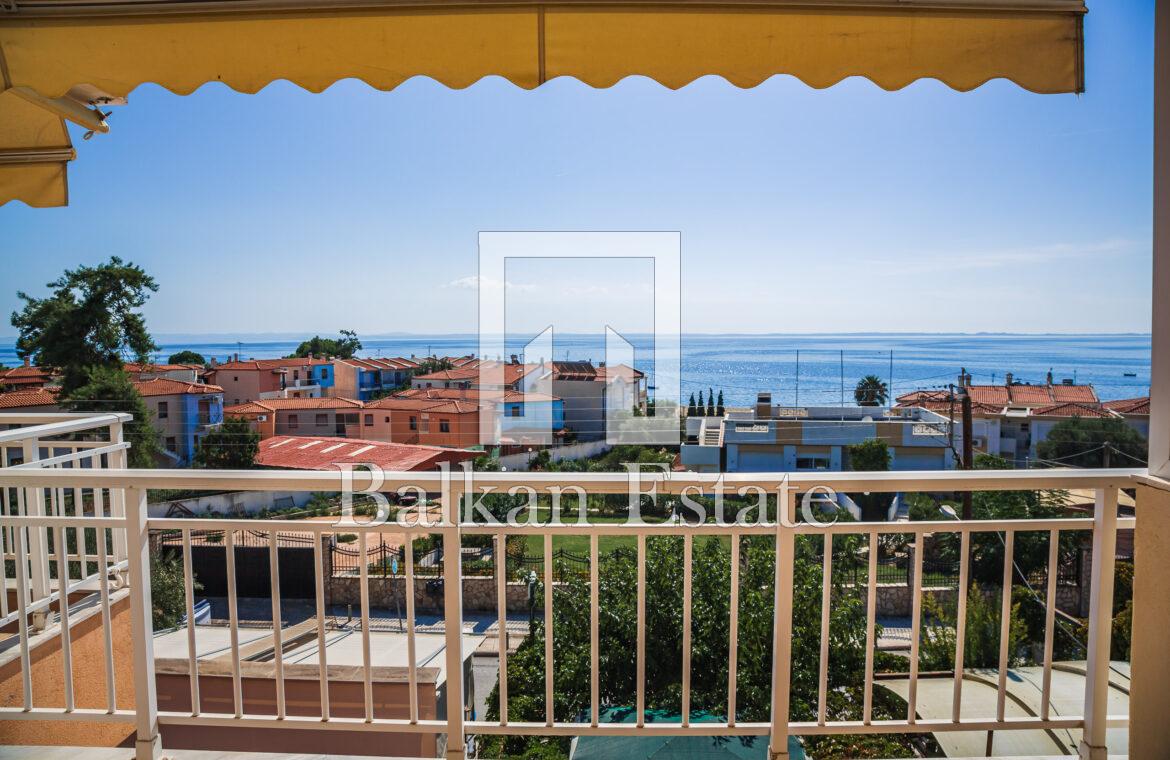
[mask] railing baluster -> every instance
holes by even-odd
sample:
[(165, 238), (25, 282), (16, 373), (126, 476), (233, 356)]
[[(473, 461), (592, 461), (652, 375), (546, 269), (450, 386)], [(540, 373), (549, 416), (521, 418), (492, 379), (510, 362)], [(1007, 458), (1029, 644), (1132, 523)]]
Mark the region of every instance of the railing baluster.
[(442, 536), (444, 585), (444, 624), (446, 640), (446, 666), (448, 683), (447, 698), (447, 760), (456, 760), (465, 756), (465, 741), (464, 724), (465, 696), (463, 674), (462, 595), (461, 535), (460, 524), (463, 493), (460, 487), (452, 482), (444, 504), (446, 511)]
[[(359, 546), (358, 550), (361, 561), (359, 572), (360, 582), (360, 614), (363, 679), (364, 714), (366, 722), (373, 722), (373, 693), (371, 663), (370, 628), (368, 564), (369, 560), (367, 554), (367, 534), (364, 530), (358, 533)], [(449, 558), (445, 557), (445, 564), (450, 562)]]
[(792, 619), (794, 572), (794, 532), (790, 526), (794, 524), (795, 514), (795, 493), (788, 493), (785, 504), (777, 503), (777, 514), (775, 548), (774, 597), (774, 617), (772, 649), (771, 722), (769, 754), (775, 760), (785, 760), (788, 756), (788, 730), (791, 680)]
[[(0, 612), (0, 617), (7, 617), (10, 613), (8, 600), (7, 585), (7, 562), (0, 561)], [(0, 544), (5, 555), (14, 552), (14, 543), (15, 529), (4, 525), (0, 530)], [(5, 486), (0, 491), (0, 512), (5, 516), (15, 515), (10, 487)], [(0, 468), (8, 465), (7, 448), (0, 446)]]
[(874, 672), (874, 655), (876, 647), (875, 635), (876, 623), (876, 597), (877, 583), (876, 579), (878, 563), (878, 533), (870, 530), (869, 540), (867, 582), (866, 651), (865, 677), (863, 703), (863, 723), (867, 725), (872, 722), (872, 707)]
[(229, 614), (229, 627), (231, 654), (234, 715), (241, 718), (243, 711), (242, 685), (240, 665), (235, 556), (235, 528), (225, 529), (225, 549), (227, 573), (227, 583)]
[(955, 650), (953, 686), (952, 721), (960, 722), (965, 653), (966, 616), (971, 556), (970, 546), (971, 536), (970, 531), (962, 531), (960, 542), (960, 570), (957, 593)]
[[(410, 721), (416, 723), (419, 719), (415, 618), (415, 579), (413, 549), (413, 533), (408, 533), (405, 537), (407, 542), (405, 554), (405, 584), (404, 593), (406, 600), (407, 630), (408, 674), (410, 709)], [(501, 677), (507, 677), (502, 673)]]
[(98, 567), (99, 573), (98, 583), (100, 598), (102, 625), (104, 633), (104, 648), (107, 706), (107, 712), (112, 713), (116, 712), (116, 687), (112, 640), (113, 634), (111, 619), (109, 589), (109, 575), (108, 552), (106, 528), (97, 528)]
[(58, 588), (58, 608), (60, 619), (60, 639), (63, 664), (65, 708), (65, 712), (72, 712), (75, 708), (72, 660), (72, 649), (68, 592), (70, 578), (68, 569), (66, 537), (66, 528), (58, 527), (55, 533), (55, 541), (57, 545)]
[(690, 725), (691, 684), (691, 665), (692, 655), (691, 651), (692, 625), (692, 564), (693, 536), (689, 532), (684, 535), (683, 605), (682, 636), (682, 652), (683, 660), (682, 667), (681, 716), (682, 726), (686, 727)]
[(321, 712), (322, 721), (328, 721), (330, 714), (330, 700), (327, 659), (326, 624), (326, 613), (324, 587), (323, 546), (323, 538), (322, 534), (315, 534), (314, 546), (315, 603), (317, 618), (318, 675)]
[(200, 713), (200, 690), (198, 660), (197, 661), (196, 623), (194, 607), (194, 579), (192, 567), (192, 554), (190, 529), (182, 528), (182, 543), (184, 578), (184, 590), (187, 619), (187, 631), (188, 661), (192, 715), (197, 717)]
[(737, 698), (737, 676), (739, 625), (739, 591), (740, 535), (733, 532), (730, 538), (730, 582), (729, 627), (728, 683), (727, 716), (729, 726), (734, 726), (736, 722)]
[(911, 724), (916, 722), (920, 640), (921, 624), (921, 606), (924, 545), (925, 533), (918, 533), (915, 542), (915, 556), (913, 569), (912, 600), (912, 617), (911, 622), (907, 720)]
[(645, 714), (645, 652), (646, 638), (645, 634), (646, 618), (646, 570), (645, 566), (646, 538), (644, 534), (639, 533), (637, 539), (636, 636), (636, 724), (639, 728), (644, 726)]
[(1001, 594), (1000, 646), (998, 664), (998, 677), (996, 711), (996, 720), (1002, 722), (1005, 717), (1007, 676), (1010, 642), (1011, 608), (1014, 560), (1014, 546), (1015, 532), (1008, 529), (1004, 538), (1004, 564)]
[(1059, 530), (1054, 529), (1049, 532), (1050, 541), (1047, 570), (1047, 585), (1045, 611), (1045, 625), (1041, 709), (1041, 720), (1048, 720), (1050, 715), (1051, 699), (1051, 682), (1055, 627), (1056, 595), (1059, 567)]
[(596, 727), (599, 723), (599, 600), (600, 595), (599, 584), (599, 536), (594, 532), (590, 537), (590, 657), (591, 665), (590, 669), (591, 681), (590, 693), (591, 715), (591, 726)]
[[(23, 698), (23, 706), (26, 711), (33, 709), (32, 674), (29, 645), (28, 615), (27, 611), (29, 592), (28, 570), (29, 564), (27, 529), (22, 526), (16, 526), (17, 546), (15, 569), (17, 591), (18, 629), (20, 648)], [(27, 514), (24, 503), (22, 505), (21, 514)]]
[(277, 718), (282, 720), (286, 714), (286, 701), (284, 677), (282, 629), (282, 618), (280, 585), (278, 532), (272, 529), (269, 533), (269, 561), (273, 632), (275, 682)]
[(828, 675), (829, 639), (832, 572), (833, 538), (831, 533), (825, 532), (823, 540), (822, 597), (818, 686), (818, 725), (825, 725), (827, 717), (827, 697)]
[(498, 681), (499, 707), (500, 725), (507, 725), (508, 720), (507, 659), (507, 598), (506, 555), (506, 534), (502, 532), (495, 536), (495, 564), (497, 595), (498, 655), (499, 676)]
[(136, 725), (135, 754), (137, 760), (153, 760), (161, 755), (161, 741), (159, 731), (154, 658), (150, 578), (151, 558), (148, 528), (147, 491), (140, 488), (128, 488), (125, 492), (127, 512), (126, 517), (132, 623), (137, 627), (133, 636), (134, 668), (133, 673)]
[(1113, 593), (1116, 556), (1117, 512), (1118, 490), (1114, 486), (1097, 490), (1094, 518), (1087, 667), (1083, 738), (1079, 754), (1086, 760), (1104, 760), (1107, 754), (1106, 739), (1109, 686)]
[(554, 722), (554, 655), (553, 650), (554, 636), (553, 603), (554, 589), (552, 535), (547, 533), (544, 537), (544, 642), (545, 664), (545, 700), (546, 726), (552, 726)]

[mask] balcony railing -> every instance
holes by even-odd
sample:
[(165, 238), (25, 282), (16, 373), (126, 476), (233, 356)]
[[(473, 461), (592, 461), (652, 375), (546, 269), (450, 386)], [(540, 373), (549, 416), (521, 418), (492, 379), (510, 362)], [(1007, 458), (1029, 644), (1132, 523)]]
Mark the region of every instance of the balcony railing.
[[(344, 487), (341, 473), (264, 471), (125, 470), (124, 415), (39, 415), (5, 418), (26, 427), (0, 432), (0, 462), (19, 451), (24, 463), (0, 469), (5, 582), (15, 582), (15, 610), (0, 593), (0, 624), (17, 622), (24, 692), (19, 705), (0, 708), (0, 719), (123, 721), (137, 727), (137, 758), (156, 758), (167, 726), (270, 727), (446, 734), (449, 758), (461, 757), (467, 735), (608, 736), (767, 736), (772, 757), (787, 758), (788, 736), (1079, 729), (1090, 746), (1104, 747), (1106, 728), (1128, 725), (1128, 716), (1107, 714), (1115, 550), (1118, 528), (1134, 528), (1134, 519), (1117, 516), (1118, 492), (1143, 470), (1107, 470), (746, 474), (721, 476), (726, 489), (759, 488), (780, 496), (784, 519), (749, 523), (609, 523), (485, 524), (461, 519), (461, 498), (483, 486), (618, 494), (635, 489), (660, 496), (712, 490), (720, 476), (670, 473), (476, 473), (473, 480), (437, 472), (390, 473), (378, 490), (388, 492), (409, 484), (442, 494), (444, 518), (435, 524), (346, 526), (362, 556), (386, 532), (436, 536), (446, 556), (459, 556), (463, 536), (488, 536), (502, 549), (510, 535), (537, 536), (544, 553), (543, 588), (554, 589), (554, 539), (582, 535), (588, 542), (590, 696), (587, 717), (568, 720), (554, 713), (553, 670), (558, 651), (552, 622), (558, 594), (548, 594), (543, 604), (545, 719), (519, 722), (508, 715), (508, 637), (499, 636), (499, 720), (467, 720), (464, 711), (461, 562), (442, 562), (447, 690), (446, 715), (420, 718), (415, 594), (405, 594), (409, 705), (398, 718), (375, 715), (371, 661), (369, 564), (359, 563), (363, 700), (361, 716), (341, 716), (330, 710), (323, 534), (339, 531), (333, 524), (319, 521), (151, 518), (147, 513), (147, 489), (338, 492)], [(200, 678), (190, 678), (191, 711), (160, 711), (155, 698), (150, 585), (151, 531), (166, 531), (168, 545), (181, 547), (187, 620), (195, 620), (192, 543), (222, 532), (226, 558), (232, 710), (218, 714), (201, 711)], [(308, 536), (313, 547), (319, 704), (307, 713), (287, 701), (281, 625), (272, 626), (275, 706), (268, 715), (248, 712), (243, 697), (235, 551), (241, 532), (268, 534), (272, 620), (282, 619), (278, 553), (282, 535)], [(850, 492), (930, 492), (1062, 489), (1093, 489), (1097, 494), (1093, 518), (824, 524), (796, 521), (799, 497), (814, 485)], [(600, 723), (599, 543), (611, 535), (631, 538), (637, 571), (634, 723)], [(730, 545), (727, 701), (722, 721), (692, 721), (692, 592), (695, 538), (717, 536)], [(681, 722), (646, 721), (647, 705), (647, 541), (662, 536), (682, 536)], [(929, 535), (956, 535), (960, 543), (951, 717), (928, 719), (917, 714), (922, 619), (924, 543)], [(869, 567), (859, 578), (866, 600), (864, 703), (859, 720), (832, 720), (828, 708), (833, 538), (859, 536)], [(1048, 533), (1041, 709), (1037, 715), (1008, 715), (1009, 636), (1014, 542), (1024, 532)], [(972, 537), (995, 532), (1005, 542), (996, 709), (992, 715), (963, 714), (965, 626)], [(911, 536), (912, 613), (906, 715), (893, 719), (874, 718), (874, 701), (879, 543), (890, 534)], [(737, 719), (741, 545), (756, 536), (775, 542), (770, 720), (746, 722)], [(1092, 537), (1092, 564), (1084, 710), (1072, 716), (1051, 710), (1059, 538), (1068, 532)], [(816, 720), (790, 721), (795, 543), (800, 536), (824, 542)], [(97, 594), (102, 615), (107, 691), (105, 707), (78, 707), (74, 700), (69, 606), (60, 597), (87, 590)], [(49, 610), (58, 609), (64, 667), (64, 704), (51, 706), (34, 690), (29, 643)], [(129, 588), (134, 651), (134, 710), (117, 706), (110, 595)], [(498, 625), (506, 630), (506, 551), (494, 552)], [(194, 626), (187, 625), (188, 673), (198, 673)], [(413, 590), (416, 567), (412, 551), (403, 553), (405, 587)]]

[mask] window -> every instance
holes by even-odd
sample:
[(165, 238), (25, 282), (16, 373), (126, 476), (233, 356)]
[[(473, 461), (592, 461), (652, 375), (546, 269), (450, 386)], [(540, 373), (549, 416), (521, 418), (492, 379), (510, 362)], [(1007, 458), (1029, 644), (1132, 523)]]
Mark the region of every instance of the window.
[(167, 451), (174, 453), (177, 452), (177, 439), (174, 437), (167, 437), (165, 440), (165, 444)]
[(158, 403), (158, 419), (167, 419), (169, 415), (169, 411), (168, 402), (163, 401)]
[(807, 457), (798, 457), (796, 461), (796, 470), (828, 470), (830, 462), (828, 456), (811, 456)]
[(426, 433), (430, 433), (430, 423), (428, 414), (423, 414), (422, 419), (421, 432)]
[(297, 428), (299, 423), (298, 419), (298, 415), (294, 414), (290, 414), (288, 417), (288, 428)]
[(512, 417), (521, 417), (521, 411), (520, 407), (517, 403), (516, 405), (511, 406), (510, 413)]
[(439, 423), (439, 429), (441, 433), (449, 433), (450, 429), (449, 420), (445, 419), (441, 419)]
[(320, 413), (315, 415), (315, 424), (318, 426), (323, 426), (328, 424), (327, 414)]
[(237, 376), (233, 376), (233, 380), (234, 382), (238, 382), (239, 381), (239, 377)]
[(374, 425), (374, 416), (371, 414), (365, 414), (364, 425)]
[(417, 429), (417, 420), (415, 416), (409, 416), (409, 429), (413, 431)]
[(323, 380), (328, 379), (328, 369), (326, 368), (322, 368), (321, 371), (321, 379)]
[(293, 374), (293, 379), (295, 380), (299, 379), (299, 370), (294, 369)]
[(390, 418), (389, 416), (385, 416), (384, 421), (385, 423), (389, 423), (390, 422)]
[(351, 425), (357, 425), (359, 421), (359, 415), (356, 413), (348, 413), (343, 415), (344, 424)]

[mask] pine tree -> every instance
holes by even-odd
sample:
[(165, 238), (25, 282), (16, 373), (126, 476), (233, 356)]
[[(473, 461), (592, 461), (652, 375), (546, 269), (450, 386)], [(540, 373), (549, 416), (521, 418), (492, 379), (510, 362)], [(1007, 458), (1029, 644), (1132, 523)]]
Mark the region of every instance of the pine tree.
[(696, 416), (696, 400), (693, 391), (690, 396), (687, 411), (688, 416)]
[(708, 390), (707, 407), (707, 416), (712, 417), (716, 417), (715, 399), (713, 390), (709, 388)]
[(718, 398), (716, 408), (716, 412), (718, 416), (722, 417), (725, 413), (724, 399), (722, 390), (720, 390), (718, 394)]
[(705, 416), (705, 406), (703, 398), (703, 393), (700, 389), (697, 407), (697, 416)]

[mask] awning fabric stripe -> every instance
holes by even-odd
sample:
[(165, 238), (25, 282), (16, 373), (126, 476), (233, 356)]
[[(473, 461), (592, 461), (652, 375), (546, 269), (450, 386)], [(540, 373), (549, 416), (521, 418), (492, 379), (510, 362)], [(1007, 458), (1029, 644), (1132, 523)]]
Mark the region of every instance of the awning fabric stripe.
[(0, 92), (0, 204), (13, 199), (19, 199), (34, 207), (66, 206), (68, 200), (67, 177), (67, 165), (74, 155), (68, 131), (60, 117), (21, 98), (11, 91)]
[(285, 79), (317, 93), (343, 78), (357, 78), (386, 91), (419, 74), (453, 87), (466, 87), (486, 76), (499, 75), (526, 89), (568, 75), (595, 87), (607, 87), (630, 75), (644, 75), (675, 89), (707, 74), (720, 75), (739, 87), (752, 87), (777, 74), (793, 75), (814, 88), (828, 87), (849, 76), (864, 76), (887, 90), (899, 89), (921, 78), (936, 78), (956, 90), (968, 91), (993, 78), (1004, 78), (1037, 93), (1065, 93), (1082, 91), (1082, 3), (1077, 0), (652, 0), (617, 2), (581, 0), (536, 4), (490, 0), (224, 0), (15, 0), (16, 11), (0, 11), (0, 61), (5, 87), (24, 86), (52, 98), (83, 82), (115, 96), (126, 96), (139, 84), (152, 82), (184, 95), (209, 82), (222, 82), (241, 92), (255, 93), (274, 80)]

